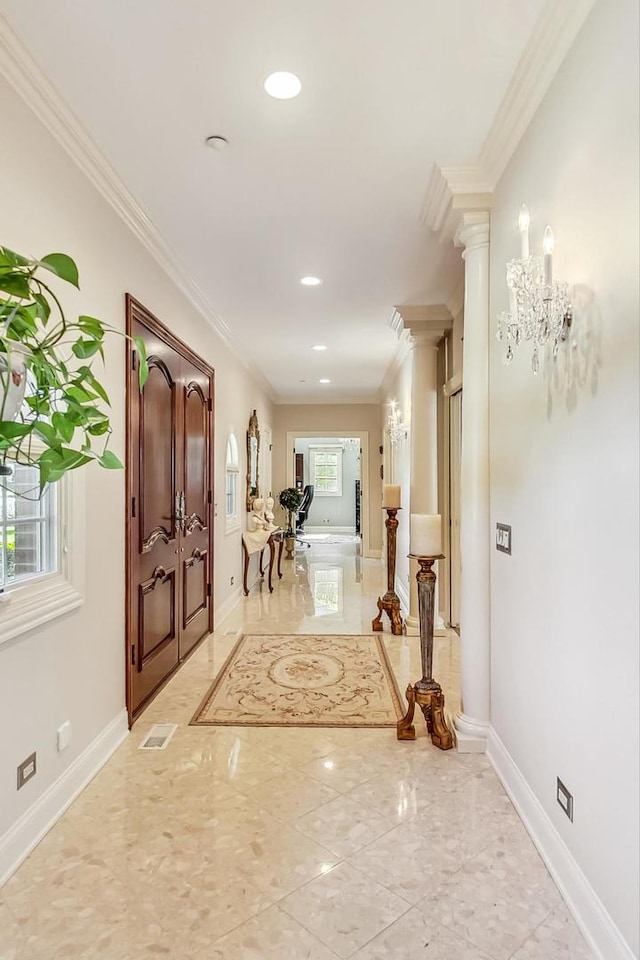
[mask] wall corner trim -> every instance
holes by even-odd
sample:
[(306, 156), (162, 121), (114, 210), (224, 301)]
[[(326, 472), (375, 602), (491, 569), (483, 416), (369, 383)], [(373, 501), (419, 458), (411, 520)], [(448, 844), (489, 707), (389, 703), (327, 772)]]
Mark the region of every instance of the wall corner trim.
[(127, 712), (123, 709), (114, 718), (35, 802), (9, 829), (0, 839), (0, 887), (5, 883), (103, 766), (129, 734)]
[(634, 954), (526, 780), (494, 728), (490, 727), (488, 740), (487, 755), (555, 882), (589, 945), (600, 960), (637, 960)]

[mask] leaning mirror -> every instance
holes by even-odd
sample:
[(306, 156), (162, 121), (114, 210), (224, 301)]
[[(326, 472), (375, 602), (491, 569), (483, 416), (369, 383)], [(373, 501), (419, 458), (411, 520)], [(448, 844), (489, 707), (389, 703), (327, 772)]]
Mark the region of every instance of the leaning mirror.
[(247, 436), (247, 511), (251, 510), (253, 500), (259, 496), (259, 465), (260, 435), (256, 410), (254, 410), (250, 418)]

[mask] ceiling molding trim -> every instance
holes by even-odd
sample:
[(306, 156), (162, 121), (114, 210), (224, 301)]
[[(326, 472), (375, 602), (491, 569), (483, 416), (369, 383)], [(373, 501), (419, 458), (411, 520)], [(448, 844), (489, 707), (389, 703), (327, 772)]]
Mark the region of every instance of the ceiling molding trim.
[(490, 211), (493, 192), (593, 5), (596, 0), (547, 0), (518, 63), (506, 92), (495, 116), (475, 164), (464, 166), (433, 166), (420, 219), (425, 226), (439, 234), (441, 240), (452, 241), (459, 228), (461, 215), (471, 211)]
[(517, 66), (511, 81), (491, 126), (479, 156), (478, 165), (493, 190), (498, 182), (567, 54), (592, 7), (596, 0), (547, 0)]
[(386, 370), (380, 385), (378, 393), (378, 401), (381, 403), (386, 402), (388, 396), (391, 392), (391, 385), (402, 367), (410, 351), (409, 335), (400, 328), (398, 332), (399, 340), (394, 354)]
[(217, 315), (202, 290), (189, 274), (187, 269), (170, 245), (165, 241), (148, 216), (100, 151), (5, 19), (0, 14), (0, 72), (135, 236), (218, 336), (264, 390), (269, 398), (275, 402), (275, 391), (262, 372), (246, 359), (226, 323)]

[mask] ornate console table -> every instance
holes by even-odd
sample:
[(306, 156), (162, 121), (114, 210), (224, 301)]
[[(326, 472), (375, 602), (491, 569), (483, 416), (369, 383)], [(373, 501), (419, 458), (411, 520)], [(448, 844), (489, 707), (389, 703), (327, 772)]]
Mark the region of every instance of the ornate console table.
[(284, 542), (284, 531), (279, 528), (270, 533), (267, 539), (260, 545), (254, 534), (249, 536), (243, 533), (242, 543), (244, 563), (243, 568), (243, 588), (245, 597), (249, 594), (248, 577), (250, 558), (254, 553), (259, 553), (259, 568), (260, 578), (264, 577), (265, 570), (264, 559), (265, 548), (269, 547), (268, 582), (269, 593), (273, 593), (273, 571), (277, 549), (277, 571), (278, 579), (282, 579), (281, 564)]

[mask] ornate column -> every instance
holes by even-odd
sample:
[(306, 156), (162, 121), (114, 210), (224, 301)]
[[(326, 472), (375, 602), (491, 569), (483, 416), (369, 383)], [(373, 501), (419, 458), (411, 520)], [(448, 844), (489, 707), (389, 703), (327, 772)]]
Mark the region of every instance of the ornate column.
[(464, 247), (465, 281), (463, 363), (461, 478), (461, 546), (462, 564), (460, 630), (461, 689), (461, 710), (454, 718), (459, 752), (484, 752), (490, 719), (490, 543), (489, 454), (489, 246), (490, 224), (488, 211), (463, 213), (455, 241)]
[[(408, 342), (411, 352), (411, 390), (410, 453), (411, 473), (410, 502), (406, 513), (438, 514), (438, 422), (437, 418), (438, 384), (437, 360), (438, 356), (438, 345), (447, 330), (452, 327), (452, 317), (445, 305), (429, 306), (404, 306), (395, 308), (402, 318), (404, 330), (409, 334)], [(406, 634), (416, 636), (420, 634), (417, 580), (418, 563), (415, 559), (410, 561), (410, 611), (405, 620)], [(444, 632), (444, 624), (438, 612), (436, 597), (435, 618), (435, 635)]]

